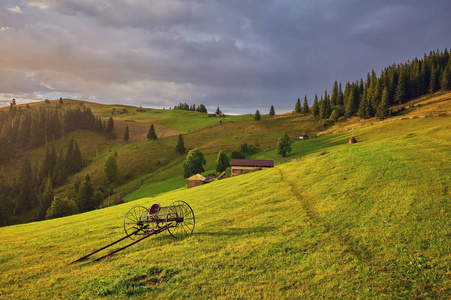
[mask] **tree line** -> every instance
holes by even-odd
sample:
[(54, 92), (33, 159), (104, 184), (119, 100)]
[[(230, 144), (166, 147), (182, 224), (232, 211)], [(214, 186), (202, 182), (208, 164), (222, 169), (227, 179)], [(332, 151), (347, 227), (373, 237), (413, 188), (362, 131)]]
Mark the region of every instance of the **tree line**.
[(347, 82), (343, 90), (342, 83), (335, 81), (330, 95), (327, 91), (319, 99), (316, 93), (310, 110), (308, 103), (306, 95), (302, 106), (299, 98), (296, 103), (294, 112), (305, 114), (310, 113), (315, 117), (336, 119), (340, 116), (350, 117), (355, 116), (362, 118), (369, 118), (373, 117), (384, 118), (389, 114), (388, 107), (395, 104), (402, 104), (417, 97), (440, 90), (451, 90), (451, 60), (447, 48), (442, 52), (438, 51), (432, 51), (421, 59), (416, 58), (412, 61), (392, 65), (383, 69), (378, 77), (374, 70), (368, 73), (365, 80), (362, 78), (354, 82)]
[(172, 108), (175, 110), (182, 110), (195, 111), (205, 113), (207, 113), (207, 111), (206, 107), (202, 104), (200, 104), (197, 108), (195, 104), (191, 105), (189, 105), (186, 103), (180, 103)]
[(0, 165), (1, 165), (14, 158), (19, 154), (27, 150), (37, 148), (62, 137), (64, 134), (80, 129), (103, 133), (109, 138), (115, 138), (114, 131), (114, 122), (112, 118), (107, 123), (94, 115), (90, 109), (82, 104), (74, 108), (62, 109), (60, 105), (55, 108), (46, 108), (40, 107), (36, 109), (29, 107), (16, 107), (12, 102), (9, 111), (0, 113)]

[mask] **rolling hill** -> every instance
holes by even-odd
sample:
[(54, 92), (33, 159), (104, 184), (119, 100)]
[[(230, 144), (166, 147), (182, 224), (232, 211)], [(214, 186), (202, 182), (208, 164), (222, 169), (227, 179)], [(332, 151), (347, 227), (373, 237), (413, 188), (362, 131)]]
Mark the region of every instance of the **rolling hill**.
[[(325, 126), (323, 121), (308, 122), (307, 118), (289, 114), (263, 119), (261, 124), (251, 120), (206, 126), (185, 136), (189, 148), (200, 145), (208, 158), (207, 168), (213, 168), (214, 157), (218, 150), (233, 150), (244, 140), (265, 150), (254, 155), (258, 158), (275, 158), (274, 141), (280, 132), (269, 128), (286, 129), (292, 138), (309, 123), (314, 134), (326, 130), (336, 132), (293, 144), (293, 151), (288, 158), (277, 158), (275, 168), (218, 181), (194, 189), (158, 190), (160, 181), (176, 189), (179, 180), (172, 175), (179, 171), (182, 158), (168, 156), (160, 159), (173, 159), (150, 175), (144, 175), (145, 171), (136, 171), (135, 180), (142, 181), (141, 188), (129, 195), (140, 199), (116, 206), (58, 219), (0, 228), (0, 269), (1, 275), (0, 296), (7, 299), (28, 298), (70, 298), (97, 299), (105, 297), (121, 299), (131, 298), (216, 298), (220, 299), (255, 298), (271, 299), (316, 298), (434, 298), (445, 299), (451, 297), (451, 217), (451, 123), (448, 115), (421, 119), (413, 112), (418, 109), (436, 111), (433, 107), (441, 105), (441, 112), (449, 109), (449, 94), (439, 94), (448, 100), (425, 98), (406, 110), (405, 114), (383, 122), (351, 120), (344, 124)], [(196, 216), (196, 227), (192, 236), (176, 241), (167, 232), (152, 237), (105, 260), (67, 265), (72, 261), (123, 236), (122, 222), (127, 211), (138, 204), (148, 207), (158, 201), (163, 207), (180, 200), (189, 202)], [(117, 141), (106, 142), (98, 155), (91, 149), (92, 159), (86, 171), (96, 175), (110, 151), (118, 152), (119, 164), (133, 163), (133, 152), (146, 150), (150, 157), (156, 150), (174, 147), (170, 137), (154, 142), (121, 143)], [(348, 141), (353, 133), (359, 143), (350, 145)], [(225, 133), (240, 131), (246, 139)], [(130, 188), (137, 182), (130, 182), (124, 188)], [(81, 149), (89, 147), (81, 141)]]

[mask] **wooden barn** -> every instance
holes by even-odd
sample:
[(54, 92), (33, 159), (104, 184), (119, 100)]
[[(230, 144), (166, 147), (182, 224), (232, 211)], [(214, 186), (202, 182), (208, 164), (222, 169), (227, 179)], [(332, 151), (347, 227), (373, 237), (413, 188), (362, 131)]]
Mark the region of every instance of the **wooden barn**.
[(255, 171), (260, 169), (264, 169), (273, 168), (274, 166), (274, 161), (272, 160), (260, 160), (238, 159), (232, 159), (230, 164), (231, 166), (231, 176), (235, 176)]
[(205, 177), (199, 174), (196, 174), (187, 179), (188, 185), (187, 187), (190, 188), (202, 185), (205, 183), (206, 179)]

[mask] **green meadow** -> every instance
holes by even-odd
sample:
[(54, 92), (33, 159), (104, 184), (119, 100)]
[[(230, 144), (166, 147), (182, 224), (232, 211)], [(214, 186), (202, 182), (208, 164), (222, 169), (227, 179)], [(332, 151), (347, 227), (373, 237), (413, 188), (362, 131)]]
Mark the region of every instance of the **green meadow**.
[[(287, 158), (279, 158), (269, 140), (279, 132), (262, 135), (265, 131), (252, 120), (204, 128), (186, 137), (187, 145), (194, 145), (216, 128), (241, 129), (249, 136), (252, 144), (258, 143), (267, 150), (256, 153), (254, 157), (276, 159), (275, 168), (213, 182), (196, 188), (186, 189), (180, 185), (181, 180), (169, 175), (182, 162), (170, 162), (159, 168), (153, 176), (160, 176), (160, 183), (139, 176), (135, 183), (143, 181), (141, 188), (128, 195), (127, 203), (64, 218), (0, 228), (0, 298), (11, 299), (125, 299), (132, 298), (181, 299), (185, 298), (248, 299), (419, 299), (423, 298), (446, 299), (451, 297), (451, 124), (449, 116), (399, 120), (322, 136), (292, 144), (293, 151)], [(196, 216), (196, 226), (192, 236), (176, 240), (165, 231), (99, 262), (89, 260), (69, 265), (72, 261), (124, 236), (123, 219), (128, 210), (139, 205), (149, 207), (157, 201), (165, 207), (178, 200), (189, 202)], [(207, 169), (214, 169), (215, 151), (228, 142), (218, 135), (215, 140), (202, 143), (208, 158)], [(158, 141), (155, 146), (151, 144), (120, 146), (116, 151), (121, 159), (134, 151), (133, 147), (153, 147), (170, 141)], [(286, 115), (270, 120), (276, 125), (283, 118), (292, 122), (304, 122)], [(106, 159), (110, 152), (105, 150), (103, 157), (94, 157), (92, 161)], [(352, 133), (358, 144), (347, 144)], [(234, 150), (241, 140), (229, 146)], [(165, 184), (176, 190), (167, 191)]]

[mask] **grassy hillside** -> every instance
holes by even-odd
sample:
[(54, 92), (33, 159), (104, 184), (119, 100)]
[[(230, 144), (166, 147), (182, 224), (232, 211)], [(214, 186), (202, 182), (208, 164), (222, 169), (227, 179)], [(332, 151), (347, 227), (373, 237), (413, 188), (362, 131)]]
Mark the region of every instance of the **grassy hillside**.
[[(350, 131), (327, 135), (294, 144), (293, 153), (287, 160), (303, 158), (299, 161), (280, 165), (273, 169), (231, 178), (188, 190), (179, 190), (109, 208), (60, 219), (0, 228), (0, 269), (1, 275), (0, 296), (7, 299), (28, 298), (72, 298), (95, 299), (106, 297), (122, 299), (129, 298), (215, 298), (224, 299), (247, 298), (285, 299), (302, 298), (366, 298), (375, 299), (398, 298), (451, 298), (451, 238), (451, 204), (450, 200), (451, 176), (451, 121), (446, 117), (400, 120), (357, 129), (353, 133), (359, 143), (349, 146)], [(165, 233), (155, 236), (100, 262), (86, 262), (67, 266), (69, 262), (123, 236), (122, 224), (125, 213), (135, 205), (149, 206), (158, 201), (164, 206), (179, 200), (187, 201), (193, 208), (196, 215), (196, 227), (193, 236), (177, 241)], [(273, 150), (258, 154), (262, 156), (274, 156)]]

